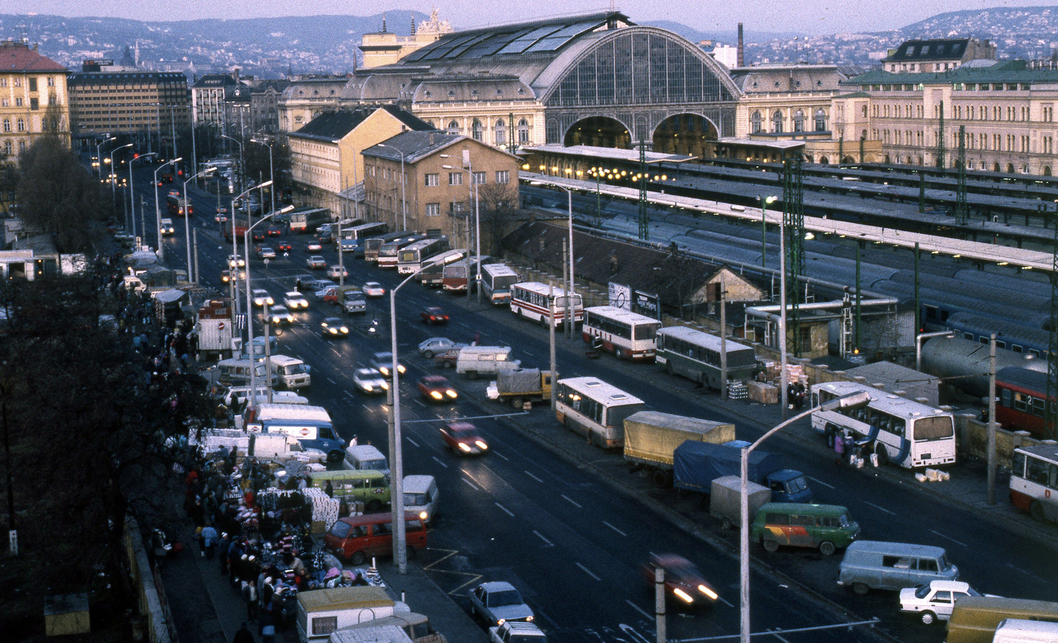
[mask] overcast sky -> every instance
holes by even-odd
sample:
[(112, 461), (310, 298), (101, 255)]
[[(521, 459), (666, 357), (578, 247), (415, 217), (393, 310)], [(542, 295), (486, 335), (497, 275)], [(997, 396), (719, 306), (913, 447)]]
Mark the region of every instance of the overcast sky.
[[(441, 18), (449, 20), (456, 30), (558, 16), (569, 13), (571, 6), (581, 13), (610, 7), (604, 2), (571, 3), (566, 0), (535, 0), (524, 2), (482, 2), (478, 0), (67, 0), (7, 0), (0, 8), (0, 13), (36, 13), (69, 16), (103, 16), (158, 21), (216, 18), (224, 19), (308, 15), (372, 15), (395, 9), (416, 10), (427, 14), (436, 6)], [(878, 31), (898, 28), (937, 14), (955, 10), (1010, 6), (1039, 6), (1049, 4), (1048, 0), (799, 0), (745, 0), (741, 2), (704, 2), (700, 0), (627, 0), (614, 6), (636, 22), (672, 20), (705, 32), (734, 30), (741, 21), (749, 31), (797, 31), (812, 34), (825, 34), (855, 31)]]

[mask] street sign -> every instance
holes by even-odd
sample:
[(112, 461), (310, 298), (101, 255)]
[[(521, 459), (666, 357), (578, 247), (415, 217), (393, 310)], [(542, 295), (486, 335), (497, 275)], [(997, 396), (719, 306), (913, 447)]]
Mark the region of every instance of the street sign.
[(636, 290), (634, 293), (634, 298), (632, 304), (632, 311), (661, 320), (660, 311), (659, 298), (657, 294)]

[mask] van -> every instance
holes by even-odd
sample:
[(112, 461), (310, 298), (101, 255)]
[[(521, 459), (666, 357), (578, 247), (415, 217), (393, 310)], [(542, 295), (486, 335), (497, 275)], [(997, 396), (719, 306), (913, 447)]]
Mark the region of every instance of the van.
[(379, 618), (335, 630), (329, 643), (350, 643), (362, 641), (364, 639), (348, 638), (346, 634), (351, 634), (350, 630), (358, 630), (389, 626), (396, 626), (414, 643), (429, 641), (435, 643), (442, 640), (431, 625), (427, 616), (416, 612), (396, 612), (392, 615)]
[(286, 435), (289, 443), (299, 443), (303, 449), (317, 451), (325, 454), (327, 464), (339, 465), (344, 458), (345, 441), (336, 434), (331, 417), (325, 408), (317, 406), (275, 403), (269, 404), (265, 403), (245, 410), (242, 417), (243, 428), (248, 432), (260, 432)]
[(346, 448), (345, 461), (348, 467), (355, 470), (373, 470), (380, 471), (388, 475), (390, 470), (386, 456), (378, 449), (371, 445), (363, 445), (353, 444)]
[(948, 622), (947, 643), (992, 643), (998, 627), (1005, 619), (1017, 619), (1041, 622), (1058, 623), (1058, 603), (1034, 600), (981, 596), (983, 597), (965, 596), (957, 599)]
[(959, 569), (949, 562), (944, 548), (922, 545), (875, 541), (855, 541), (848, 546), (840, 566), (838, 584), (852, 589), (857, 594), (864, 595), (871, 589), (895, 590), (926, 584), (933, 580), (959, 580)]
[(355, 586), (319, 589), (309, 592), (299, 592), (297, 596), (297, 641), (327, 643), (333, 632), (362, 623), (372, 623), (377, 619), (390, 617), (398, 613), (407, 613), (411, 611), (406, 604), (392, 599), (387, 593), (386, 588), (375, 586)]
[(763, 505), (757, 512), (751, 528), (751, 540), (762, 544), (767, 551), (774, 552), (781, 546), (818, 548), (824, 555), (832, 555), (837, 549), (846, 547), (854, 541), (859, 534), (860, 527), (850, 516), (847, 508), (836, 505), (773, 502)]
[(415, 514), (428, 525), (432, 524), (437, 508), (439, 494), (435, 479), (432, 475), (406, 475), (403, 480), (403, 493), (405, 510)]
[(329, 481), (333, 491), (333, 497), (363, 502), (366, 512), (378, 512), (391, 501), (391, 486), (389, 476), (381, 472), (369, 470), (364, 471), (356, 470), (332, 470), (334, 471), (313, 472), (307, 480), (309, 486), (325, 490)]
[(1043, 622), (1039, 621), (1007, 618), (1003, 620), (997, 628), (992, 643), (1058, 643), (1058, 623)]
[(284, 355), (271, 355), (270, 360), (272, 372), (277, 384), (291, 390), (296, 390), (309, 387), (311, 383), (310, 366), (306, 365), (301, 359)]
[[(388, 513), (353, 516), (340, 519), (333, 524), (326, 534), (324, 540), (325, 548), (335, 553), (338, 557), (355, 565), (364, 565), (371, 557), (391, 555), (393, 532), (392, 516)], [(405, 512), (405, 528), (407, 547), (415, 551), (425, 549), (427, 542), (426, 525), (414, 513)]]
[[(217, 366), (217, 382), (226, 386), (246, 386), (250, 384), (252, 367), (254, 370), (254, 375), (257, 384), (267, 384), (269, 379), (266, 366), (259, 362), (252, 362), (248, 359), (241, 359), (234, 358), (218, 361)], [(270, 383), (274, 386), (276, 378), (273, 372)]]
[(456, 361), (456, 372), (460, 374), (466, 374), (468, 378), (474, 379), (480, 374), (494, 375), (503, 367), (517, 367), (520, 363), (511, 360), (510, 354), (512, 349), (508, 347), (492, 346), (469, 346), (461, 349)]
[[(273, 354), (277, 351), (278, 345), (278, 341), (274, 335), (271, 335), (267, 338), (268, 350), (265, 349), (266, 339), (264, 336), (258, 336), (253, 338), (253, 354), (257, 361), (263, 361), (267, 354)], [(244, 344), (240, 358), (243, 359), (248, 359), (250, 356), (246, 346)]]

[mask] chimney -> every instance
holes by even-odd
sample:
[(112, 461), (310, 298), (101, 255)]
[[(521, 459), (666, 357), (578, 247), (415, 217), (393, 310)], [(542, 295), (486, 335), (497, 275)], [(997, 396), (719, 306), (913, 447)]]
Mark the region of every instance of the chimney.
[(737, 48), (737, 67), (741, 68), (745, 66), (744, 49), (744, 36), (743, 23), (738, 23)]

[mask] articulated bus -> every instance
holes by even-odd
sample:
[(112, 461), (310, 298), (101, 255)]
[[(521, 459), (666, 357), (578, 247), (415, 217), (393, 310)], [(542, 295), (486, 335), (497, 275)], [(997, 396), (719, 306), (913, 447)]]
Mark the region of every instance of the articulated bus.
[(583, 301), (581, 295), (575, 293), (569, 298), (563, 288), (538, 282), (522, 282), (510, 285), (511, 299), (511, 311), (516, 314), (538, 322), (545, 326), (550, 323), (551, 313), (548, 306), (548, 297), (554, 295), (554, 324), (563, 326), (571, 315), (573, 324), (583, 321), (584, 313)]
[(419, 241), (426, 239), (426, 235), (412, 234), (412, 235), (396, 239), (383, 244), (379, 249), (377, 257), (377, 265), (381, 268), (397, 268), (399, 261), (399, 254), (400, 250)]
[(363, 240), (364, 256), (364, 260), (372, 262), (377, 262), (378, 256), (381, 246), (392, 241), (415, 234), (407, 231), (397, 231), (391, 233), (385, 234), (375, 237), (370, 237)]
[(869, 393), (871, 400), (866, 407), (812, 412), (811, 424), (813, 429), (831, 439), (835, 434), (849, 432), (857, 442), (870, 442), (880, 465), (889, 462), (908, 468), (919, 468), (956, 463), (956, 439), (952, 414), (857, 382), (836, 381), (812, 385), (811, 390), (812, 408), (834, 399), (861, 392)]
[(440, 288), (444, 286), (444, 275), (445, 271), (450, 264), (454, 264), (463, 260), (466, 255), (467, 251), (463, 249), (456, 249), (447, 251), (433, 257), (426, 263), (430, 264), (419, 273), (423, 287)]
[(519, 275), (507, 265), (498, 264), (483, 264), (482, 269), (482, 285), (483, 291), (493, 305), (509, 304), (511, 300), (510, 286), (520, 281)]
[(447, 237), (441, 237), (427, 238), (404, 247), (399, 250), (397, 268), (399, 274), (412, 274), (420, 270), (424, 264), (429, 263), (435, 255), (449, 251), (449, 241)]
[(627, 417), (646, 408), (645, 402), (634, 396), (594, 377), (575, 377), (557, 381), (556, 418), (569, 429), (585, 436), (594, 444), (608, 449), (622, 447), (624, 442), (624, 422)]
[(658, 320), (620, 308), (609, 306), (587, 307), (584, 312), (584, 321), (582, 327), (582, 336), (585, 342), (593, 342), (597, 337), (603, 349), (614, 354), (619, 358), (638, 360), (653, 360), (655, 356), (657, 334), (662, 322)]
[(1041, 521), (1046, 519), (1058, 522), (1058, 444), (1038, 444), (1036, 445), (1016, 448), (1013, 455), (1009, 491), (1011, 503), (1020, 510), (1028, 512), (1034, 519)]
[[(656, 341), (656, 362), (665, 366), (669, 374), (677, 374), (714, 389), (721, 389), (721, 337), (679, 325), (658, 329)], [(727, 381), (743, 382), (752, 379), (758, 368), (753, 348), (729, 339), (726, 343)]]

